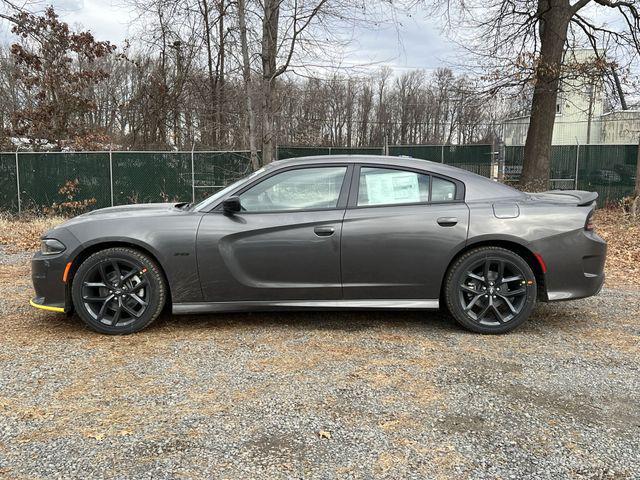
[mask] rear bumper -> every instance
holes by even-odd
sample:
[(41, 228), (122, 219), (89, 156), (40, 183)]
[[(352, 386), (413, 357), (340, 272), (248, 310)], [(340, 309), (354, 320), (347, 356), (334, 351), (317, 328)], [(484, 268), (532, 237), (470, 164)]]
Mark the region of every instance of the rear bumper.
[(534, 251), (540, 253), (547, 267), (547, 271), (544, 278), (547, 301), (557, 301), (584, 298), (598, 294), (602, 288), (605, 278), (604, 270), (607, 248), (606, 242), (595, 233), (581, 229), (547, 238), (533, 243)]

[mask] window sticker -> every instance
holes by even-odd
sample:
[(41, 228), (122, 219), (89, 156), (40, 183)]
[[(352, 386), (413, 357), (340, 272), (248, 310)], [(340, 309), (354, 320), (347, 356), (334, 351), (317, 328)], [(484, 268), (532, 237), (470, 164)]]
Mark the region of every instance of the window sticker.
[(366, 175), (365, 179), (367, 188), (368, 204), (380, 204), (409, 203), (420, 202), (420, 195), (418, 179), (418, 175), (411, 172), (395, 171), (381, 174)]

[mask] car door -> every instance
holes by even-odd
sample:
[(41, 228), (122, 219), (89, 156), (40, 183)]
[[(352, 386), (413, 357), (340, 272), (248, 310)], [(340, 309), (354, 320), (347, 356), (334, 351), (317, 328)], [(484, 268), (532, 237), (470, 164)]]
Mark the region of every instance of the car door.
[(452, 252), (466, 242), (469, 217), (468, 208), (464, 202), (464, 185), (456, 180), (415, 170), (375, 165), (361, 165), (356, 168), (353, 174), (351, 191), (342, 229), (342, 260), (343, 298), (348, 299), (438, 299), (442, 280)]
[(235, 194), (239, 196), (242, 210), (235, 214), (225, 214), (219, 209), (204, 215), (197, 236), (198, 265), (204, 300), (210, 302), (236, 301), (309, 300), (332, 300), (341, 298), (340, 259), (341, 230), (348, 192), (352, 167), (345, 164), (330, 164), (280, 169), (256, 181)]

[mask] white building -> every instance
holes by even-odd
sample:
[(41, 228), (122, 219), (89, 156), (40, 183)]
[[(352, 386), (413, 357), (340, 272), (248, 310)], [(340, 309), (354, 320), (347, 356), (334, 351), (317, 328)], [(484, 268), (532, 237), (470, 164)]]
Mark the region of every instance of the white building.
[[(579, 144), (637, 144), (640, 133), (640, 110), (618, 110), (604, 113), (603, 81), (577, 76), (578, 77), (563, 80), (557, 102), (552, 144), (556, 145)], [(503, 123), (503, 140), (506, 145), (525, 145), (530, 115), (506, 119)], [(593, 52), (589, 50), (578, 50), (573, 52), (571, 61), (584, 63), (589, 57), (593, 57)]]

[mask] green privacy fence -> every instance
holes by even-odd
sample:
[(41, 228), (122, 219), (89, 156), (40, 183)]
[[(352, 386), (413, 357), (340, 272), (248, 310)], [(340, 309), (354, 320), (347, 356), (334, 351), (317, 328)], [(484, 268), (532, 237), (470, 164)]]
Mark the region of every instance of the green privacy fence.
[(467, 170), (480, 175), (488, 177), (491, 177), (492, 153), (492, 145), (402, 145), (400, 146), (389, 146), (389, 154), (396, 156), (400, 155), (443, 163)]
[(18, 211), (18, 205), (17, 201), (18, 195), (18, 187), (16, 179), (16, 158), (15, 154), (5, 153), (0, 153), (0, 210)]
[[(27, 211), (46, 211), (55, 205), (80, 203), (79, 209), (93, 209), (122, 204), (175, 201), (198, 201), (247, 174), (251, 169), (249, 151), (189, 152), (58, 152), (42, 153), (24, 152), (0, 153), (0, 209), (14, 212)], [(550, 188), (595, 190), (600, 194), (600, 204), (615, 202), (634, 191), (638, 145), (563, 145), (552, 147), (551, 183)], [(497, 169), (492, 170), (498, 163), (502, 163), (505, 183), (517, 182), (521, 173), (524, 147), (518, 146), (503, 147), (503, 162), (492, 160), (492, 145), (400, 145), (387, 147), (388, 155), (413, 157), (456, 166), (488, 177), (495, 176)], [(278, 146), (278, 159), (315, 155), (343, 154), (360, 155), (384, 155), (385, 149), (381, 147), (352, 148), (336, 147), (304, 147)]]
[[(390, 156), (402, 156), (428, 160), (451, 165), (468, 170), (487, 177), (491, 175), (492, 145), (395, 145), (386, 147)], [(347, 154), (345, 155), (385, 155), (385, 147), (359, 147), (355, 148), (337, 147), (308, 147), (278, 146), (278, 159), (292, 158), (306, 156)]]
[[(609, 145), (591, 144), (589, 145), (557, 145), (552, 147), (550, 176), (551, 180), (550, 188), (563, 189), (575, 189), (597, 191), (599, 195), (599, 204), (604, 205), (616, 202), (633, 193), (635, 182), (636, 166), (638, 155), (638, 145)], [(524, 151), (524, 146), (505, 146), (504, 177), (506, 183), (517, 182), (521, 174)]]
[(65, 205), (73, 211), (73, 206), (79, 203), (78, 210), (93, 209), (122, 204), (176, 201), (198, 201), (250, 172), (250, 157), (248, 152), (233, 152), (85, 152), (81, 153), (59, 152), (36, 153), (26, 152), (0, 154), (0, 209), (16, 212), (25, 211), (45, 211), (57, 205)]
[(308, 156), (335, 155), (384, 155), (384, 147), (359, 147), (355, 148), (343, 147), (318, 147), (282, 146), (278, 146), (277, 157), (279, 159), (295, 158)]

